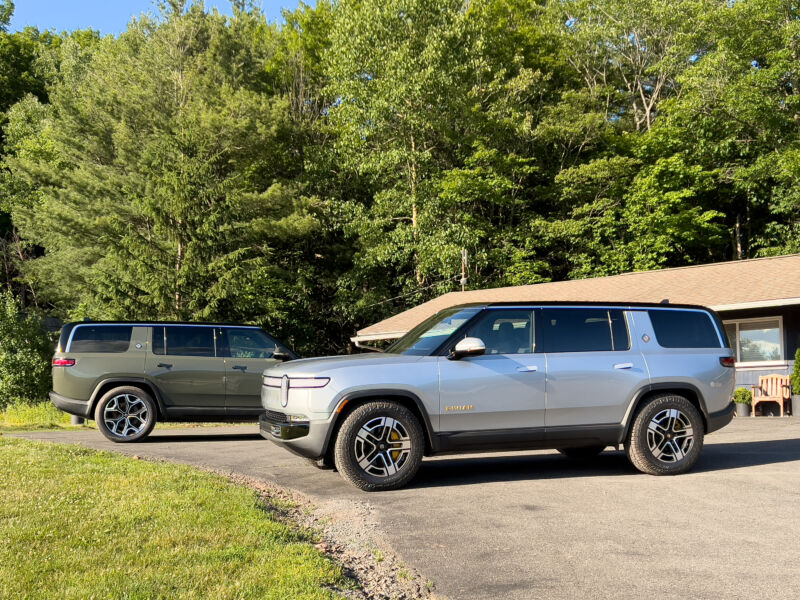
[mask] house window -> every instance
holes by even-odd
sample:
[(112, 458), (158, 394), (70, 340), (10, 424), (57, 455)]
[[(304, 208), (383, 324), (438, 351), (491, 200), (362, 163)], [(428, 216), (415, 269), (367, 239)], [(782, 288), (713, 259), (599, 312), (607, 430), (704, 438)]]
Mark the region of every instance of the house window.
[(737, 363), (746, 363), (784, 360), (783, 350), (782, 319), (778, 317), (774, 318), (748, 319), (724, 322), (725, 329), (732, 347), (735, 351)]

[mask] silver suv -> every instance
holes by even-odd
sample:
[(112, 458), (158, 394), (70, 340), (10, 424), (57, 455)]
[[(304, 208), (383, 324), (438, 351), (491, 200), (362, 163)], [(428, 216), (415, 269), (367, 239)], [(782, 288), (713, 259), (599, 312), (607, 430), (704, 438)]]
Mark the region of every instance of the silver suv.
[(698, 460), (705, 435), (728, 424), (733, 417), (734, 358), (721, 323), (713, 312), (701, 306), (635, 304), (560, 304), (470, 305), (443, 310), (418, 326), (382, 353), (299, 360), (269, 368), (263, 373), (261, 435), (323, 466), (335, 466), (348, 481), (367, 491), (399, 488), (413, 478), (424, 456), (445, 453), (499, 450), (554, 448), (571, 458), (592, 457), (608, 446), (624, 445), (628, 457), (638, 470), (655, 475), (684, 473)]

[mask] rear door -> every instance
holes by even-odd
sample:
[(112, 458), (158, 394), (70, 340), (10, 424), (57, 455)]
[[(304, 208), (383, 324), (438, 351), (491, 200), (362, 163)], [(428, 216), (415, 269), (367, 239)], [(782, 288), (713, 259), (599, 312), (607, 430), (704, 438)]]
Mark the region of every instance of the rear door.
[(226, 380), (226, 407), (228, 415), (237, 416), (257, 415), (263, 411), (260, 398), (262, 383), (262, 374), (265, 369), (280, 362), (272, 356), (278, 349), (286, 351), (277, 341), (258, 328), (245, 328), (225, 327), (219, 329), (222, 353), (224, 357)]
[(151, 351), (146, 359), (146, 372), (159, 388), (166, 406), (190, 414), (225, 415), (225, 370), (224, 359), (216, 356), (217, 332), (213, 326), (199, 325), (166, 325), (152, 327)]
[(621, 309), (593, 307), (548, 307), (540, 310), (539, 329), (547, 363), (547, 406), (545, 420), (549, 437), (551, 428), (570, 428), (578, 426), (596, 426), (620, 424), (630, 400), (640, 387), (649, 383), (647, 367), (636, 342), (629, 333), (628, 314)]

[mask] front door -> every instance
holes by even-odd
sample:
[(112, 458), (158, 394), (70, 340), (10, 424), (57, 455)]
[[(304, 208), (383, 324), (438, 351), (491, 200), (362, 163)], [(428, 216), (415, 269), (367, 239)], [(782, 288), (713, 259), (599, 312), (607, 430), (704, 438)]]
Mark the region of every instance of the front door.
[(152, 331), (151, 350), (146, 359), (146, 372), (159, 389), (167, 409), (175, 409), (187, 415), (194, 414), (225, 415), (225, 369), (223, 359), (216, 356), (215, 348), (216, 344), (214, 327), (197, 325), (170, 325), (168, 326), (153, 326)]
[(264, 370), (278, 363), (277, 359), (272, 358), (274, 353), (279, 349), (279, 344), (258, 328), (244, 328), (226, 327), (220, 329), (225, 359), (226, 385), (226, 404), (227, 413), (232, 416), (255, 416), (264, 411), (261, 404), (262, 374)]
[(629, 333), (625, 310), (588, 307), (541, 308), (538, 328), (547, 360), (547, 399), (546, 424), (549, 433), (552, 428), (612, 425), (621, 423), (626, 409), (635, 392), (650, 381), (645, 361)]
[(533, 309), (488, 308), (463, 336), (480, 338), (486, 346), (486, 354), (452, 361), (445, 357), (439, 359), (440, 381), (440, 429), (442, 433), (472, 431), (507, 430), (535, 436), (544, 427), (545, 413), (545, 391), (546, 373), (544, 355), (536, 352)]

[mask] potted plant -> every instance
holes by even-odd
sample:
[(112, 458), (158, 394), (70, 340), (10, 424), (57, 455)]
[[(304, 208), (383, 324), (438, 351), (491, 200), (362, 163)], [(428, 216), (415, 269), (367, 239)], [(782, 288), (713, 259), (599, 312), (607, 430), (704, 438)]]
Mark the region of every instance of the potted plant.
[(792, 375), (790, 376), (791, 388), (791, 416), (800, 416), (800, 349), (799, 347), (795, 354), (794, 361), (795, 359)]
[(734, 401), (736, 405), (736, 415), (742, 417), (750, 416), (752, 399), (752, 392), (746, 388), (737, 388), (734, 393)]

